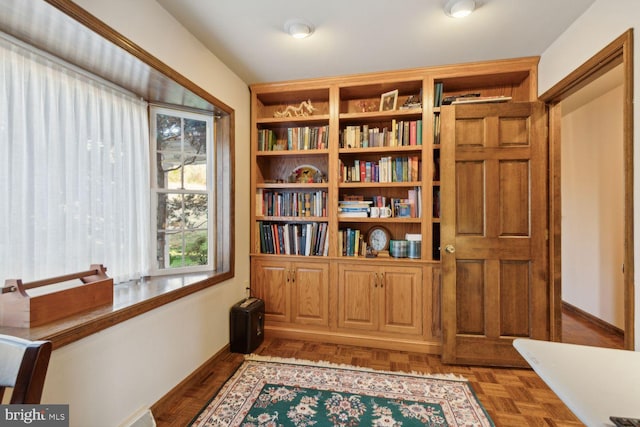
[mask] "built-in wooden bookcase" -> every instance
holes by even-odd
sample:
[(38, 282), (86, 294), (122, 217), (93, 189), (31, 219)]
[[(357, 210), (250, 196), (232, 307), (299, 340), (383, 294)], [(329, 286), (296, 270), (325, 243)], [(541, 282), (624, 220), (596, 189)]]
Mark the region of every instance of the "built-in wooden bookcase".
[[(252, 253), (269, 253), (281, 255), (296, 255), (300, 256), (325, 255), (328, 247), (329, 144), (329, 90), (325, 88), (287, 91), (279, 91), (263, 93), (254, 97), (252, 116), (252, 193), (254, 197), (251, 235)], [(314, 110), (305, 110), (305, 115), (283, 114), (293, 107), (302, 108), (309, 106)], [(293, 239), (297, 235), (304, 235), (304, 239)]]
[[(423, 236), (422, 224), (423, 218), (431, 216), (430, 209), (424, 210), (423, 185), (424, 141), (422, 97), (423, 78), (416, 79), (359, 83), (339, 87), (339, 137), (337, 153), (339, 172), (337, 190), (339, 208), (342, 201), (359, 198), (372, 203), (375, 207), (389, 207), (392, 213), (391, 217), (346, 217), (339, 211), (337, 217), (340, 238), (348, 231), (356, 230), (363, 239), (364, 245), (368, 243), (366, 239), (372, 227), (382, 226), (389, 231), (391, 240), (404, 240), (407, 234)], [(381, 112), (381, 95), (397, 91), (396, 109)], [(430, 253), (416, 254), (412, 259), (430, 259)], [(339, 255), (354, 256), (344, 249)], [(366, 255), (362, 249), (356, 257)], [(410, 97), (413, 102), (405, 106)]]
[[(535, 100), (536, 58), (513, 60), (298, 81), (252, 85), (251, 158), (251, 261), (253, 294), (266, 300), (267, 333), (306, 338), (439, 353), (441, 344), (440, 315), (440, 157), (438, 85), (442, 87), (440, 98), (477, 92), (482, 97), (507, 96), (509, 102)], [(385, 250), (369, 258), (362, 246), (374, 228), (386, 229), (392, 240), (421, 237), (421, 252), (395, 257)], [(343, 202), (361, 200), (374, 206), (382, 199), (392, 211), (392, 217), (383, 217), (360, 213), (344, 215), (350, 206)], [(315, 240), (306, 251), (295, 250), (294, 237), (303, 230)], [(397, 94), (395, 109), (380, 108), (382, 96)], [(359, 250), (347, 251), (347, 235), (360, 236)], [(277, 243), (266, 243), (268, 230)]]

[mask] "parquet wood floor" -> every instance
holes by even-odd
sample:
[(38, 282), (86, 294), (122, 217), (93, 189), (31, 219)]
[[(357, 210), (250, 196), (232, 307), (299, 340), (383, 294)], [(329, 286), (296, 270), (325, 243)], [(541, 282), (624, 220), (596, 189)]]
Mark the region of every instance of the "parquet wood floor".
[[(383, 350), (351, 346), (267, 338), (256, 352), (263, 355), (327, 361), (390, 371), (414, 371), (422, 373), (452, 373), (463, 376), (469, 380), (476, 394), (497, 426), (579, 426), (583, 425), (560, 400), (532, 370), (457, 366), (442, 364), (439, 356), (408, 352)], [(161, 408), (154, 408), (154, 416), (159, 427), (187, 426), (243, 361), (243, 355), (227, 353), (223, 355), (213, 371), (199, 383), (191, 386), (181, 397)], [(579, 319), (563, 316), (565, 341), (584, 344), (611, 346), (621, 348), (621, 341), (604, 331), (597, 331)]]

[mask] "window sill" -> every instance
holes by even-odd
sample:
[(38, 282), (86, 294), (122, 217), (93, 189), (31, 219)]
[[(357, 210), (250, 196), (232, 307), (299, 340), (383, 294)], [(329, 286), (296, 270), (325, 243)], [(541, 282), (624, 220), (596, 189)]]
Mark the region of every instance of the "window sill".
[(47, 340), (51, 341), (55, 349), (71, 343), (164, 305), (233, 277), (233, 272), (218, 273), (201, 273), (170, 276), (160, 276), (114, 285), (114, 304), (82, 313), (40, 326), (32, 328), (0, 327), (0, 334), (11, 335), (31, 340)]

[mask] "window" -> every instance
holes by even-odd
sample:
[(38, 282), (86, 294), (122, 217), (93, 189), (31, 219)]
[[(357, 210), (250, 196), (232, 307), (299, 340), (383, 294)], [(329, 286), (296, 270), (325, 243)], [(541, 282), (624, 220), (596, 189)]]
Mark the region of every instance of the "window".
[(213, 115), (198, 114), (167, 108), (151, 107), (152, 178), (151, 183), (152, 193), (153, 249), (152, 272), (158, 274), (186, 271), (212, 270), (214, 263), (210, 241), (214, 241), (213, 232), (213, 202), (215, 198), (213, 183), (213, 164), (214, 142)]
[(4, 199), (0, 206), (0, 283), (9, 278), (19, 278), (26, 282), (83, 271), (92, 264), (104, 264), (116, 283), (155, 274), (201, 272), (214, 273), (214, 283), (233, 274), (233, 143), (232, 138), (233, 112), (225, 106), (221, 109), (209, 94), (207, 99), (195, 98), (204, 113), (153, 106), (153, 119), (146, 101), (129, 91), (0, 33), (0, 191)]

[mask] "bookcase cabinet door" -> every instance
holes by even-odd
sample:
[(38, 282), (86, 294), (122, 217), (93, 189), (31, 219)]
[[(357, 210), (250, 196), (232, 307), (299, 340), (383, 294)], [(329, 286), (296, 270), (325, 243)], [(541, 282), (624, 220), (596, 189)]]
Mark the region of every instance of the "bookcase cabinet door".
[(388, 332), (404, 334), (421, 335), (423, 331), (422, 314), (423, 310), (422, 303), (422, 267), (386, 267), (380, 271), (378, 292), (381, 296), (380, 307), (380, 322), (379, 329), (384, 332)]
[(422, 287), (422, 267), (394, 267), (390, 266), (374, 267), (370, 265), (342, 263), (339, 268), (338, 299), (338, 328), (386, 332), (397, 334), (416, 335), (421, 335), (423, 330)]
[(291, 284), (291, 290), (292, 296), (291, 300), (292, 314), (291, 318), (294, 323), (299, 324), (322, 326), (328, 327), (329, 323), (329, 306), (328, 302), (329, 294), (329, 265), (327, 262), (319, 263), (306, 263), (292, 263), (293, 274)]
[(305, 325), (328, 326), (329, 269), (329, 262), (301, 262), (254, 259), (252, 265), (254, 281), (253, 286), (255, 296), (265, 301), (265, 313), (267, 321)]
[(368, 265), (364, 265), (345, 263), (341, 263), (339, 267), (338, 296), (338, 327), (346, 329), (356, 329), (361, 330), (374, 331), (378, 329), (378, 284), (379, 272)]
[(252, 287), (254, 296), (263, 299), (265, 303), (265, 317), (268, 322), (290, 322), (291, 318), (291, 314), (289, 292), (289, 285), (292, 278), (290, 266), (290, 262), (254, 259), (252, 265), (252, 275), (254, 282)]

